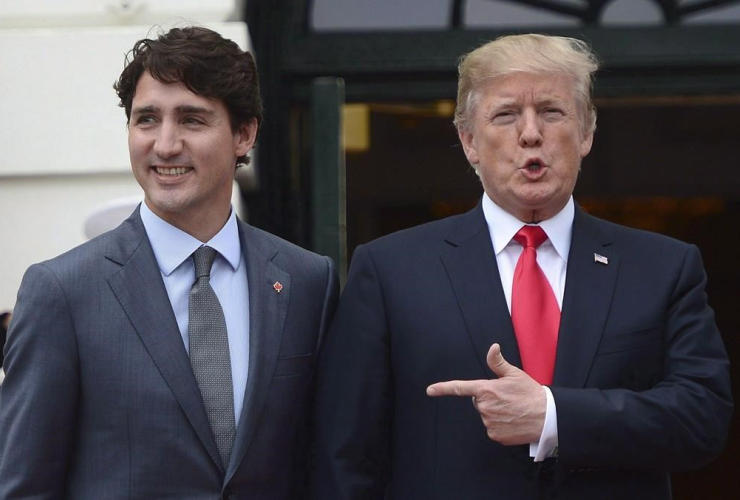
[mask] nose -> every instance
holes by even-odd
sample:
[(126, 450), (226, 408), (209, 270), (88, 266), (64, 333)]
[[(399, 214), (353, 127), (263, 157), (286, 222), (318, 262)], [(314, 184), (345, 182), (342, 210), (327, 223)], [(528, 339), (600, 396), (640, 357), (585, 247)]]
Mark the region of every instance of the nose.
[(526, 110), (521, 116), (519, 122), (519, 143), (521, 147), (531, 147), (540, 145), (543, 139), (541, 125), (541, 119), (534, 110)]
[(169, 124), (165, 122), (159, 127), (157, 136), (155, 137), (154, 152), (161, 158), (170, 158), (179, 155), (182, 151), (183, 147), (181, 138), (179, 136), (178, 131), (176, 126)]

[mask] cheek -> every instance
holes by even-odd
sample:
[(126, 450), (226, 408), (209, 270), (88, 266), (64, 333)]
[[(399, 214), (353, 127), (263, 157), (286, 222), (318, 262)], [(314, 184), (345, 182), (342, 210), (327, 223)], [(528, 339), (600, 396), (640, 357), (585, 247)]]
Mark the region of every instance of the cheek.
[(494, 164), (487, 162), (484, 167), (479, 167), (478, 171), (483, 185), (486, 190), (493, 190), (495, 191), (500, 187), (507, 184), (507, 176)]
[(147, 142), (146, 138), (140, 134), (135, 132), (129, 133), (128, 142), (129, 151), (131, 158), (145, 153), (147, 148)]
[(128, 144), (129, 150), (129, 156), (132, 162), (135, 162), (136, 160), (140, 155), (139, 149), (137, 146), (136, 142), (130, 139)]

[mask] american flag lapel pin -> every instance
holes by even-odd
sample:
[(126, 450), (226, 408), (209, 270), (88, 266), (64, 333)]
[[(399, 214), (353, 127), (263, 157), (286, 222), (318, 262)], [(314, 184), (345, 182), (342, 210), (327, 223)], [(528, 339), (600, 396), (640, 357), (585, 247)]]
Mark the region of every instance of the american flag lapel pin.
[(604, 256), (597, 253), (594, 253), (594, 262), (599, 263), (604, 265), (608, 265), (608, 258)]
[(283, 288), (283, 285), (279, 282), (276, 281), (273, 285), (273, 289), (279, 294)]

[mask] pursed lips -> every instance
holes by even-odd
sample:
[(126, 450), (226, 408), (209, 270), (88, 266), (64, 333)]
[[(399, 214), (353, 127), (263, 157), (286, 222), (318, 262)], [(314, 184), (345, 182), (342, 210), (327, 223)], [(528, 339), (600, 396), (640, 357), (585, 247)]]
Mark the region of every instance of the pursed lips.
[(542, 168), (546, 168), (548, 165), (543, 161), (539, 158), (531, 158), (527, 160), (522, 168), (533, 172), (537, 171)]

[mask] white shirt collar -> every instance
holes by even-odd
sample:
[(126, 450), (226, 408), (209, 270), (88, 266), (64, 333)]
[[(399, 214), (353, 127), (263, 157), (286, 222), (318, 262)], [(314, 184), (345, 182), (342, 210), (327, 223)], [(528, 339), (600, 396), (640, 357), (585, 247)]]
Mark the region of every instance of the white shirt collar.
[[(140, 206), (140, 215), (148, 237), (152, 246), (158, 266), (164, 275), (168, 276), (188, 258), (197, 249), (204, 244), (199, 240), (165, 221), (158, 216), (143, 202)], [(232, 206), (229, 218), (221, 230), (210, 240), (205, 244), (218, 251), (218, 253), (226, 259), (234, 270), (238, 269), (241, 258), (241, 249), (235, 213)]]
[[(488, 226), (496, 256), (511, 242), (514, 236), (525, 224), (493, 202), (485, 192), (482, 199), (482, 206), (486, 222)], [(567, 263), (570, 248), (573, 222), (575, 211), (572, 195), (563, 209), (553, 217), (539, 224), (548, 236), (549, 240), (560, 257)]]

